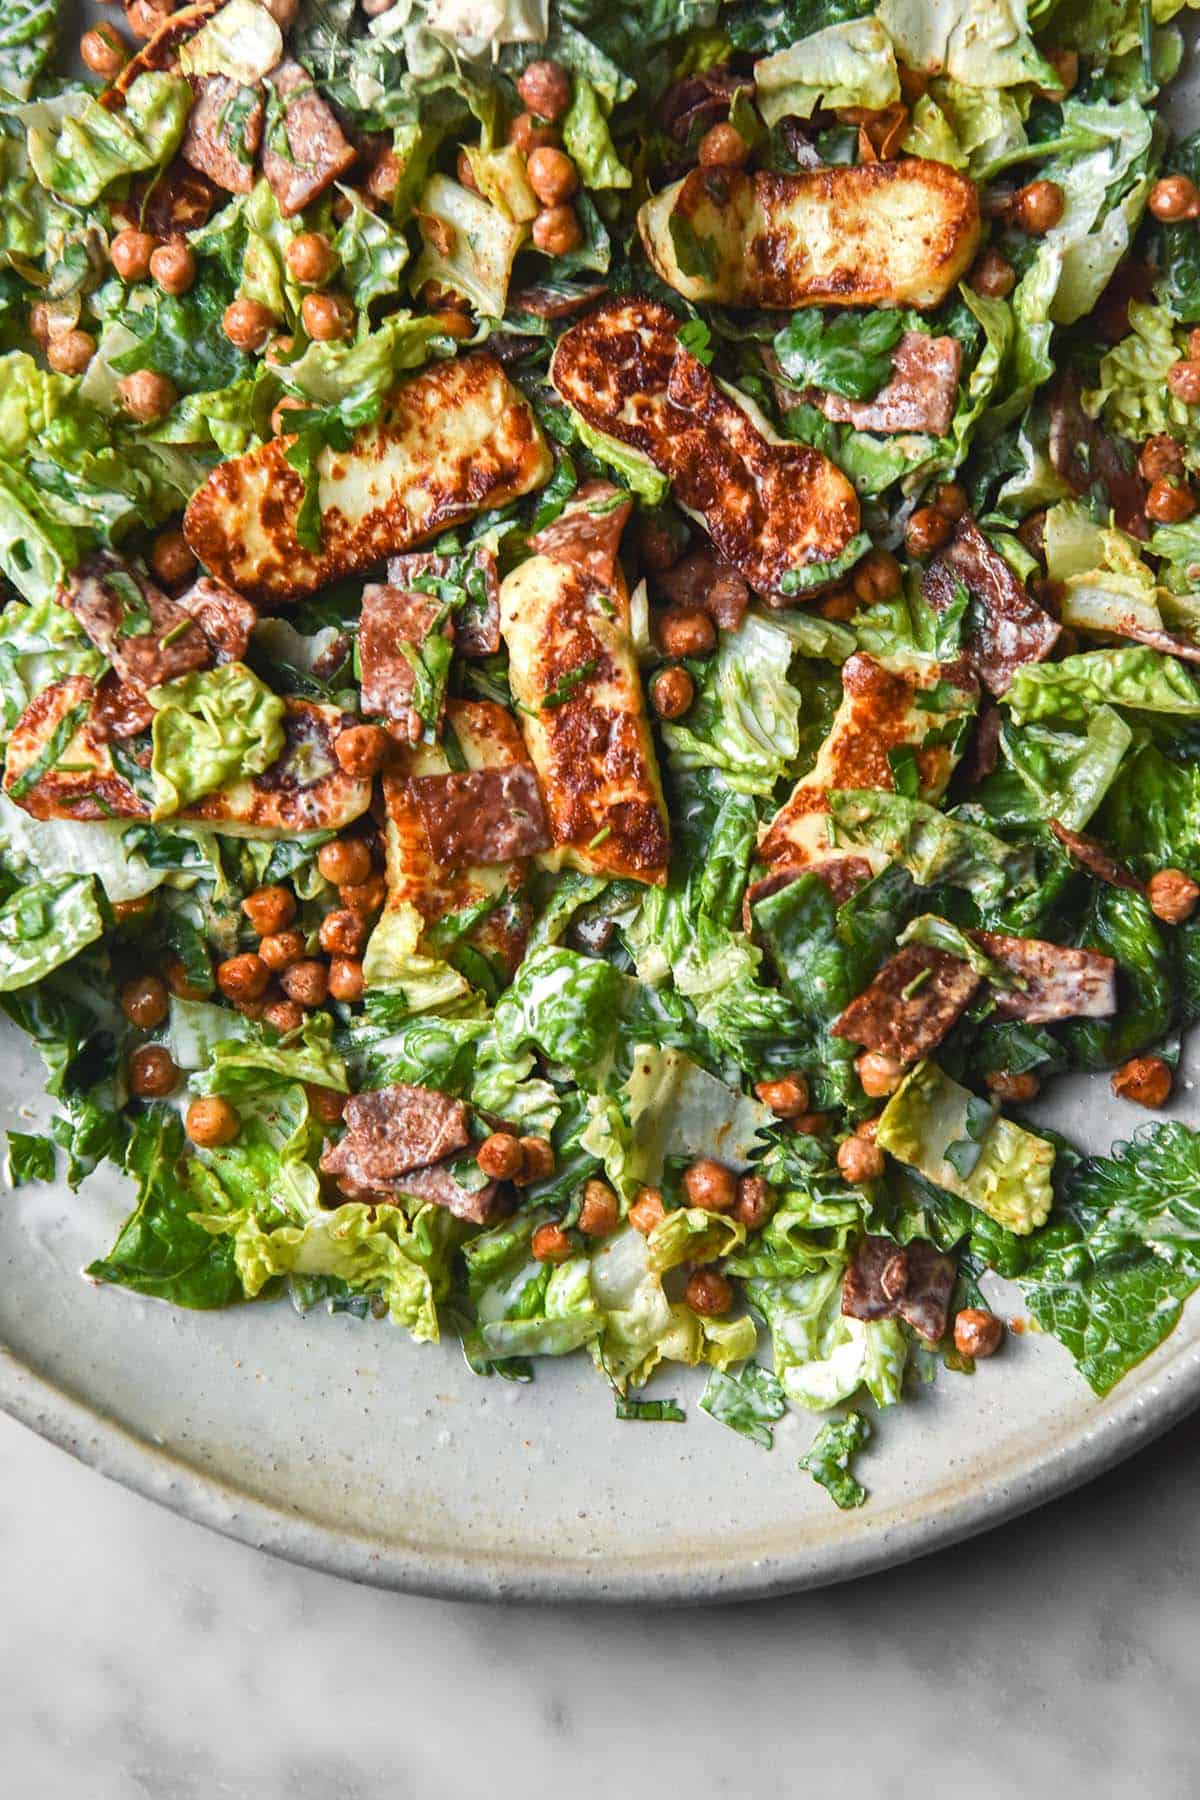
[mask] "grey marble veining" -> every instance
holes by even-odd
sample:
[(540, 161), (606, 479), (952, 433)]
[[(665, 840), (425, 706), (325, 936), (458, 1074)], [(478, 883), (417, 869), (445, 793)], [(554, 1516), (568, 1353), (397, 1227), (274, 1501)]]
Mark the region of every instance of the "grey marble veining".
[(1195, 1494), (1200, 1477), (1200, 1415), (1081, 1493), (939, 1556), (855, 1584), (783, 1600), (710, 1611), (560, 1611), (443, 1604), (353, 1586), (266, 1558), (197, 1528), (103, 1481), (6, 1419), (0, 1419), (0, 1736), (4, 1793), (19, 1800), (461, 1800), (476, 1795), (598, 1800), (688, 1791), (762, 1799), (847, 1793), (924, 1800), (932, 1793), (991, 1800), (1127, 1796), (1190, 1800), (1200, 1791), (1200, 1615)]

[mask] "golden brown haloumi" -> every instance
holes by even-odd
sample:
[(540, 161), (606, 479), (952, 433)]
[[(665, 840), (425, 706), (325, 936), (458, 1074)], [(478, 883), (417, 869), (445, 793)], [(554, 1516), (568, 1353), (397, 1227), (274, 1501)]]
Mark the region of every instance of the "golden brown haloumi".
[(509, 679), (525, 740), (539, 780), (554, 847), (544, 859), (556, 866), (566, 863), (592, 874), (665, 882), (670, 851), (667, 816), (630, 628), (629, 597), (616, 552), (631, 502), (607, 483), (593, 482), (580, 489), (557, 520), (532, 541), (535, 554), (512, 571), (501, 585), (501, 630), (510, 655)]
[(648, 257), (661, 278), (689, 301), (789, 310), (810, 305), (932, 308), (941, 302), (971, 265), (981, 234), (976, 183), (943, 163), (915, 158), (809, 169), (790, 174), (700, 167), (654, 196), (639, 209), (638, 225)]
[(530, 408), (493, 356), (476, 355), (436, 364), (397, 387), (386, 397), (378, 422), (359, 428), (348, 450), (323, 449), (317, 458), (322, 535), (320, 550), (305, 549), (295, 536), (305, 483), (284, 457), (292, 438), (279, 438), (216, 467), (188, 505), (183, 528), (192, 549), (211, 573), (251, 599), (276, 603), (302, 597), (334, 578), (369, 569), (388, 556), (413, 547), (488, 508), (504, 505), (544, 484), (553, 469), (552, 458)]

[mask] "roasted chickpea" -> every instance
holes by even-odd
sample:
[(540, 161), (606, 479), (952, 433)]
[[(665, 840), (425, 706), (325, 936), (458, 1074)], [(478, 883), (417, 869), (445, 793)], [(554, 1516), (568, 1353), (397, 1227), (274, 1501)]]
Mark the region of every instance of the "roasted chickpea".
[(310, 293), (305, 296), (301, 304), (301, 317), (304, 328), (310, 338), (317, 342), (335, 341), (348, 336), (354, 324), (354, 308), (344, 296), (327, 293)]
[(1166, 375), (1167, 387), (1172, 394), (1189, 406), (1200, 404), (1200, 360), (1181, 359), (1170, 366)]
[(146, 279), (150, 271), (150, 259), (156, 248), (156, 240), (151, 234), (134, 228), (127, 228), (118, 232), (110, 242), (109, 255), (114, 270), (121, 280), (130, 283)]
[(977, 1360), (991, 1356), (999, 1349), (1004, 1335), (1004, 1326), (1002, 1320), (989, 1311), (978, 1308), (966, 1308), (957, 1313), (954, 1325), (954, 1345), (960, 1354)]
[(1182, 870), (1175, 868), (1166, 868), (1156, 872), (1147, 883), (1146, 896), (1152, 912), (1165, 922), (1176, 924), (1184, 922), (1192, 915), (1200, 898), (1200, 886)]
[(364, 883), (372, 873), (372, 858), (367, 844), (360, 838), (340, 838), (322, 846), (317, 857), (318, 868), (323, 878), (336, 886)]
[(717, 629), (710, 615), (699, 607), (669, 607), (661, 614), (657, 622), (657, 639), (662, 652), (669, 657), (696, 657), (709, 655), (715, 650), (717, 642)]
[(463, 341), (472, 336), (476, 328), (475, 323), (468, 313), (459, 308), (438, 309), (437, 320), (439, 330), (446, 335)]
[(387, 899), (387, 885), (383, 876), (374, 874), (362, 883), (340, 885), (338, 891), (342, 905), (368, 918), (381, 909)]
[(1200, 191), (1190, 179), (1182, 175), (1174, 175), (1160, 178), (1152, 188), (1147, 202), (1150, 212), (1162, 222), (1176, 222), (1195, 217), (1200, 213)]
[(586, 1236), (597, 1237), (609, 1235), (618, 1225), (620, 1213), (619, 1202), (613, 1189), (605, 1182), (591, 1178), (584, 1186), (577, 1228)]
[(525, 1136), (518, 1139), (522, 1157), (521, 1171), (516, 1178), (518, 1185), (527, 1186), (546, 1179), (553, 1175), (556, 1163), (553, 1147), (548, 1139), (537, 1136)]
[(1076, 51), (1068, 49), (1051, 49), (1043, 52), (1044, 57), (1054, 68), (1057, 78), (1056, 85), (1041, 87), (1035, 90), (1040, 97), (1059, 101), (1077, 85), (1079, 74), (1079, 56)]
[(952, 523), (946, 515), (932, 506), (926, 506), (917, 509), (910, 517), (905, 532), (905, 546), (911, 556), (922, 559), (931, 555), (948, 541), (953, 531)]
[(673, 720), (683, 716), (693, 703), (695, 692), (693, 680), (686, 670), (678, 667), (660, 669), (652, 679), (650, 686), (650, 697), (652, 706), (657, 716), (665, 720)]
[(147, 894), (128, 900), (113, 902), (113, 910), (116, 920), (120, 924), (148, 917), (155, 909), (154, 894)]
[(728, 1279), (717, 1271), (708, 1269), (694, 1271), (684, 1288), (684, 1300), (691, 1310), (702, 1316), (722, 1316), (731, 1310), (734, 1299), (733, 1289)]
[(330, 963), (328, 979), (328, 990), (330, 998), (345, 1003), (351, 1003), (361, 999), (365, 991), (365, 983), (361, 960), (352, 957), (334, 956)]
[(255, 953), (249, 952), (236, 955), (218, 964), (216, 973), (217, 985), (226, 998), (235, 1001), (252, 1001), (261, 997), (269, 984), (271, 971), (266, 962)]
[(778, 1117), (788, 1119), (797, 1117), (808, 1109), (810, 1101), (809, 1085), (806, 1077), (800, 1073), (793, 1073), (777, 1079), (757, 1082), (754, 1089), (756, 1097)]
[(178, 528), (169, 528), (158, 533), (151, 547), (149, 560), (151, 571), (166, 587), (179, 587), (194, 574), (197, 565), (195, 557), (182, 531)]
[(969, 510), (969, 499), (965, 486), (956, 482), (944, 482), (936, 484), (929, 497), (929, 504), (953, 523), (957, 523)]
[(847, 1139), (839, 1146), (836, 1157), (838, 1168), (845, 1180), (853, 1184), (859, 1184), (879, 1178), (884, 1172), (884, 1153), (871, 1139), (856, 1135)]
[(326, 954), (341, 956), (357, 956), (365, 944), (367, 928), (361, 915), (347, 909), (329, 912), (322, 921), (319, 930), (320, 947)]
[(701, 138), (698, 148), (698, 159), (701, 166), (741, 168), (749, 158), (749, 146), (734, 127), (726, 122), (720, 122), (709, 128)]
[(177, 957), (169, 957), (164, 965), (163, 974), (171, 993), (180, 999), (193, 1000), (201, 1000), (209, 997), (210, 989), (189, 980), (187, 972), (181, 959)]
[(802, 1114), (790, 1121), (791, 1128), (797, 1135), (812, 1136), (823, 1136), (830, 1127), (830, 1114), (815, 1111)]
[(564, 256), (577, 249), (583, 240), (583, 231), (576, 213), (570, 205), (554, 205), (539, 213), (533, 221), (531, 229), (532, 242), (537, 249), (550, 256)]
[(527, 177), (535, 195), (545, 208), (554, 208), (569, 199), (579, 187), (578, 172), (572, 159), (561, 150), (550, 146), (543, 146), (532, 151), (528, 158), (526, 168)]
[(182, 239), (174, 238), (154, 249), (149, 259), (149, 272), (156, 284), (169, 295), (177, 296), (189, 291), (195, 282), (197, 270), (194, 254)]
[(1031, 1072), (990, 1071), (985, 1078), (986, 1084), (991, 1092), (1001, 1101), (1016, 1104), (1024, 1104), (1033, 1100), (1040, 1091), (1040, 1080)]
[(264, 1009), (262, 1019), (281, 1035), (300, 1029), (305, 1016), (303, 1010), (294, 1002), (285, 998), (279, 998), (269, 1002)]
[(1146, 481), (1151, 483), (1166, 478), (1183, 478), (1185, 467), (1183, 449), (1178, 440), (1165, 433), (1157, 433), (1149, 437), (1145, 442), (1140, 453), (1138, 463), (1139, 472)]
[(209, 1096), (193, 1100), (187, 1110), (185, 1128), (190, 1141), (201, 1147), (218, 1147), (230, 1143), (238, 1136), (240, 1129), (240, 1118), (234, 1107), (225, 1099), (217, 1096)]
[(680, 540), (667, 522), (660, 518), (647, 517), (640, 521), (637, 536), (637, 549), (642, 562), (651, 572), (662, 572), (672, 567), (679, 561), (682, 551)]
[(1193, 327), (1188, 331), (1187, 342), (1187, 357), (1192, 360), (1200, 359), (1200, 327)]
[(565, 67), (553, 59), (543, 59), (529, 63), (517, 81), (517, 91), (524, 105), (532, 115), (551, 122), (557, 120), (568, 110), (571, 100), (571, 79)]
[(169, 998), (166, 984), (157, 976), (145, 974), (133, 978), (123, 984), (119, 998), (121, 1009), (130, 1023), (143, 1030), (153, 1030), (166, 1019), (169, 1008)]
[(126, 23), (135, 37), (144, 40), (153, 37), (171, 10), (171, 5), (156, 4), (156, 0), (128, 0), (124, 7)]
[(1172, 1069), (1162, 1058), (1155, 1056), (1134, 1057), (1115, 1071), (1111, 1079), (1112, 1092), (1119, 1098), (1128, 1099), (1148, 1108), (1161, 1108), (1170, 1095), (1172, 1084)]
[(128, 48), (116, 30), (110, 24), (104, 23), (82, 34), (79, 45), (80, 57), (86, 67), (94, 74), (110, 83), (120, 72), (128, 59)]
[(728, 1168), (712, 1159), (704, 1157), (691, 1164), (683, 1175), (683, 1187), (690, 1205), (716, 1212), (725, 1213), (731, 1211), (736, 1201), (736, 1178)]
[(548, 1223), (539, 1227), (533, 1232), (530, 1242), (530, 1251), (536, 1261), (559, 1264), (567, 1260), (573, 1252), (569, 1237), (558, 1224)]
[(267, 10), (283, 32), (288, 31), (296, 21), (299, 9), (299, 0), (261, 0)]
[(1196, 512), (1196, 500), (1190, 488), (1167, 479), (1159, 479), (1152, 483), (1146, 496), (1144, 507), (1147, 518), (1158, 524), (1179, 523), (1191, 517)]
[(1065, 199), (1062, 188), (1056, 183), (1047, 179), (1038, 179), (1017, 190), (1012, 199), (1012, 217), (1017, 227), (1032, 235), (1042, 235), (1055, 227), (1062, 219), (1065, 207)]
[(262, 936), (257, 952), (272, 972), (278, 974), (302, 959), (305, 953), (305, 941), (302, 933), (295, 930), (283, 930)]
[(328, 970), (326, 964), (316, 959), (306, 958), (291, 965), (281, 973), (280, 982), (286, 996), (308, 1010), (323, 1005), (328, 996), (329, 986)]
[(338, 1089), (315, 1083), (305, 1083), (304, 1088), (310, 1111), (323, 1123), (331, 1125), (340, 1121), (343, 1116), (348, 1096)]
[(521, 1173), (524, 1160), (519, 1140), (512, 1134), (502, 1131), (493, 1133), (483, 1140), (476, 1153), (476, 1160), (483, 1173), (493, 1180), (513, 1180)]
[(869, 1098), (883, 1098), (895, 1093), (904, 1075), (903, 1065), (895, 1057), (881, 1052), (863, 1051), (855, 1058), (855, 1068), (864, 1091)]
[(79, 375), (88, 367), (96, 351), (96, 340), (92, 334), (82, 329), (73, 329), (51, 336), (45, 352), (47, 361), (54, 372), (69, 375)]
[(514, 146), (520, 155), (527, 158), (535, 149), (556, 146), (560, 141), (560, 133), (552, 123), (540, 123), (528, 112), (523, 112), (514, 119), (508, 130), (508, 142)]
[(389, 148), (375, 161), (368, 174), (363, 199), (365, 204), (372, 207), (377, 203), (388, 208), (392, 205), (404, 172), (404, 164), (393, 148)]
[(863, 558), (854, 571), (851, 582), (861, 604), (870, 605), (890, 599), (900, 592), (903, 580), (901, 567), (896, 557), (886, 550), (873, 548)]
[(858, 609), (859, 603), (852, 587), (838, 587), (825, 594), (818, 603), (818, 609), (822, 617), (834, 621), (845, 622), (853, 618)]
[(163, 1045), (149, 1044), (140, 1047), (131, 1054), (128, 1066), (128, 1083), (131, 1094), (140, 1098), (154, 1098), (166, 1096), (178, 1085), (181, 1073), (170, 1053)]
[(174, 383), (167, 377), (150, 370), (140, 370), (121, 378), (117, 385), (117, 392), (126, 411), (139, 422), (148, 423), (163, 417), (175, 404), (177, 393)]
[(967, 281), (974, 291), (986, 297), (1003, 299), (1015, 289), (1017, 279), (1016, 272), (1010, 261), (995, 247), (987, 247), (976, 260), (968, 274)]
[(275, 317), (269, 308), (261, 303), (243, 296), (233, 301), (225, 310), (222, 323), (225, 334), (234, 347), (247, 353), (259, 352), (264, 348), (275, 326)]
[(337, 266), (338, 259), (329, 240), (322, 232), (309, 231), (298, 234), (289, 244), (286, 253), (287, 269), (298, 285), (317, 286), (329, 279)]
[(382, 768), (391, 747), (391, 740), (388, 733), (378, 725), (366, 724), (349, 727), (339, 732), (334, 741), (334, 754), (342, 770), (353, 778), (363, 780), (370, 779)]
[(666, 1215), (660, 1190), (654, 1187), (647, 1186), (640, 1189), (629, 1210), (629, 1221), (640, 1234), (648, 1236)]
[(253, 930), (262, 938), (283, 932), (296, 917), (297, 903), (294, 894), (287, 888), (280, 885), (269, 885), (254, 890), (243, 899), (241, 907)]
[[(267, 344), (263, 353), (265, 361), (272, 367), (282, 366), (290, 359), (295, 347), (295, 338), (290, 334), (281, 333), (272, 337)], [(284, 404), (281, 400), (272, 416), (272, 425), (276, 435), (280, 435), (276, 421), (276, 415)], [(291, 404), (295, 406), (303, 406), (304, 402), (291, 397)]]
[(733, 1211), (733, 1217), (749, 1231), (760, 1230), (766, 1223), (775, 1208), (771, 1188), (763, 1177), (747, 1175), (739, 1179), (737, 1185), (737, 1196)]
[(37, 301), (30, 307), (28, 317), (28, 327), (30, 335), (43, 350), (49, 345), (52, 334), (50, 310), (44, 302)]

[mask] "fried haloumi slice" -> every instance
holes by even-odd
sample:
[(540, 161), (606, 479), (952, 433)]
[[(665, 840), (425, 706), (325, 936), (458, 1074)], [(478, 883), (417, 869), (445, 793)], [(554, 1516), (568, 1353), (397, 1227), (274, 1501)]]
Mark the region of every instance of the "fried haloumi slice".
[(562, 336), (553, 357), (550, 376), (557, 391), (589, 426), (636, 450), (670, 478), (676, 503), (704, 525), (721, 556), (736, 566), (756, 591), (781, 605), (790, 595), (832, 581), (868, 547), (860, 534), (860, 508), (853, 486), (831, 461), (814, 448), (780, 439), (752, 403), (727, 391), (677, 339), (680, 322), (664, 305), (631, 297), (606, 302)]
[(337, 577), (367, 570), (391, 554), (415, 547), (444, 529), (531, 492), (548, 480), (554, 463), (529, 406), (492, 356), (477, 355), (435, 364), (391, 391), (376, 422), (358, 429), (348, 450), (322, 449), (317, 459), (322, 535), (320, 550), (304, 549), (295, 535), (305, 482), (284, 458), (291, 437), (281, 437), (218, 466), (189, 502), (183, 526), (191, 548), (211, 573), (254, 601), (280, 602), (304, 596)]
[(579, 490), (557, 520), (531, 541), (535, 553), (506, 576), (500, 591), (501, 629), (510, 657), (509, 679), (527, 747), (538, 777), (554, 846), (541, 860), (555, 867), (568, 864), (591, 874), (663, 883), (670, 855), (667, 815), (630, 628), (629, 596), (616, 551), (631, 502), (607, 483), (593, 481)]
[[(143, 772), (131, 748), (106, 738), (96, 715), (96, 686), (87, 677), (75, 676), (51, 685), (30, 703), (15, 726), (7, 748), (3, 781), (5, 793), (34, 818), (88, 820), (120, 818), (150, 819), (152, 805), (136, 785)], [(333, 754), (333, 740), (342, 724), (339, 710), (305, 700), (287, 698), (284, 754), (262, 774), (237, 781), (171, 815), (169, 823), (192, 823), (225, 835), (265, 839), (286, 838), (312, 832), (341, 829), (365, 812), (371, 801), (371, 783), (346, 776)]]
[(942, 301), (967, 270), (979, 245), (980, 221), (978, 190), (968, 177), (939, 162), (910, 158), (896, 161), (802, 170), (794, 174), (699, 168), (642, 204), (637, 221), (648, 258), (661, 278), (689, 301), (788, 310), (813, 305), (933, 308)]
[[(528, 867), (526, 859), (445, 868), (436, 861), (410, 782), (417, 778), (449, 774), (452, 766), (443, 743), (399, 746), (383, 782), (386, 811), (387, 912), (413, 907), (427, 927), (469, 907), (497, 901), (495, 908), (470, 932), (470, 941), (512, 973), (524, 954), (529, 924), (527, 909), (503, 901), (522, 886)], [(509, 713), (496, 702), (450, 699), (446, 706), (445, 735), (458, 745), (468, 770), (498, 770), (531, 766), (521, 733)]]

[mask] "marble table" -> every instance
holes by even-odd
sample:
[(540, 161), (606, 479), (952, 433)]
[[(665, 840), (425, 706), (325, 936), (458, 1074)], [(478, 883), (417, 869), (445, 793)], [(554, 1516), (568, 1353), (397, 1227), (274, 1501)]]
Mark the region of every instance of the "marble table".
[(1093, 1800), (1110, 1795), (1191, 1800), (1200, 1792), (1200, 1606), (1196, 1557), (1200, 1414), (1084, 1491), (952, 1551), (846, 1587), (715, 1611), (542, 1610), (442, 1603), (363, 1589), (270, 1559), (190, 1524), (108, 1483), (0, 1417), (0, 1792), (23, 1800), (510, 1800), (636, 1800), (666, 1792), (721, 1796), (987, 1800)]

